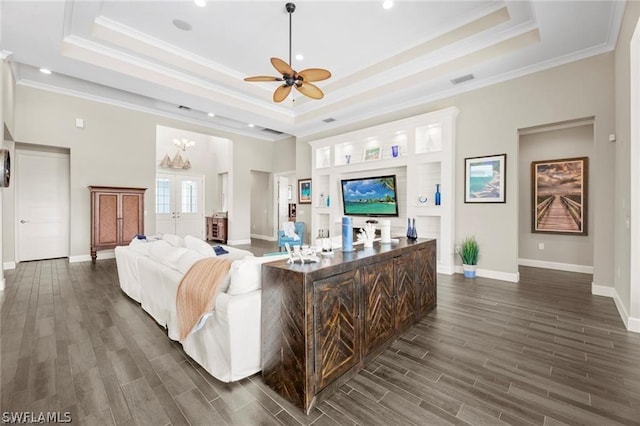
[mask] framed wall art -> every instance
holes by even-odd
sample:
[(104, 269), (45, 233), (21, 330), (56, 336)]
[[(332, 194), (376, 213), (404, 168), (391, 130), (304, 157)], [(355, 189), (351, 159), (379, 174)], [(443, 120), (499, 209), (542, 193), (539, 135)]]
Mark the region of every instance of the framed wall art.
[(465, 158), (465, 192), (464, 203), (506, 203), (506, 154), (495, 155), (469, 158)]
[(541, 161), (535, 161), (531, 163), (532, 199), (532, 233), (547, 233), (581, 235), (587, 235), (588, 166), (588, 157), (575, 158)]
[(311, 204), (311, 178), (305, 179), (298, 179), (298, 203), (303, 204)]
[(379, 160), (380, 160), (381, 156), (381, 151), (380, 147), (371, 147), (369, 148), (365, 148), (363, 158), (364, 161)]

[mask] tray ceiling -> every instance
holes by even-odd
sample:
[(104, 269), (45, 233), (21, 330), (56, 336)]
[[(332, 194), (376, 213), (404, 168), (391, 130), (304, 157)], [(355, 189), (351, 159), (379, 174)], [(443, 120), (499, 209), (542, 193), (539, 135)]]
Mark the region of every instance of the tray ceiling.
[[(381, 1), (297, 1), (293, 20), (292, 55), (303, 54), (305, 59), (291, 61), (295, 70), (316, 67), (330, 69), (333, 78), (316, 84), (326, 93), (323, 100), (311, 100), (297, 94), (276, 105), (270, 98), (278, 83), (247, 83), (242, 78), (255, 75), (278, 75), (268, 60), (274, 56), (288, 61), (289, 17), (282, 1), (209, 1), (205, 7), (197, 7), (193, 1), (1, 1), (1, 52), (12, 63), (17, 83), (61, 91), (185, 119), (209, 126), (273, 140), (287, 135), (308, 135), (337, 126), (509, 79), (615, 49), (625, 3), (620, 1), (396, 1), (394, 7), (384, 11)], [(455, 85), (452, 80), (470, 75), (474, 77)], [(38, 72), (41, 66), (54, 71), (50, 76)]]

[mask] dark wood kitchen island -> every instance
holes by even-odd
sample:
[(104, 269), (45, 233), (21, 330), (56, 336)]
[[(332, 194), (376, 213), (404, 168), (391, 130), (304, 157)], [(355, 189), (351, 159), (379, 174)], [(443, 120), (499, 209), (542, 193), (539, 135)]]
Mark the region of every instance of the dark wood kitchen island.
[(398, 243), (390, 244), (375, 243), (373, 248), (358, 246), (354, 252), (335, 251), (332, 257), (322, 257), (318, 263), (290, 264), (282, 261), (262, 265), (262, 372), (265, 383), (294, 404), (308, 413), (313, 406), (351, 378), (404, 332), (436, 306), (436, 239), (419, 239), (413, 242), (401, 237)]

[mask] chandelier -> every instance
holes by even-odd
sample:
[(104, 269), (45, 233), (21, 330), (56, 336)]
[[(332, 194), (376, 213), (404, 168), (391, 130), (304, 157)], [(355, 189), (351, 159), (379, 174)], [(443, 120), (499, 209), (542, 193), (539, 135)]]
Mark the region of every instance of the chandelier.
[(178, 138), (174, 139), (173, 140), (173, 144), (179, 148), (183, 151), (185, 151), (189, 148), (194, 146), (196, 141), (192, 141), (185, 138), (176, 139)]

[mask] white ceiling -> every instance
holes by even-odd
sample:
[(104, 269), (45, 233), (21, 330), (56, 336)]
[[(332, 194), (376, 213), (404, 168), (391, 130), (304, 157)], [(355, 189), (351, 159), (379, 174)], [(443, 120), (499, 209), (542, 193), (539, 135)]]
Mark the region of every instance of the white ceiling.
[[(190, 0), (176, 1), (23, 1), (0, 0), (1, 51), (12, 63), (17, 83), (56, 90), (185, 119), (213, 127), (270, 139), (280, 137), (262, 130), (266, 128), (300, 136), (495, 83), (614, 49), (625, 5), (624, 1), (397, 1), (391, 10), (383, 10), (381, 1), (297, 1), (293, 21), (292, 54), (303, 53), (304, 61), (293, 60), (292, 67), (297, 70), (315, 67), (330, 69), (333, 78), (315, 84), (326, 93), (322, 100), (311, 100), (297, 93), (278, 105), (271, 100), (277, 82), (247, 83), (242, 78), (255, 75), (278, 75), (268, 59), (276, 57), (289, 61), (289, 20), (284, 1), (209, 1), (203, 9)], [(470, 73), (476, 78), (455, 86), (450, 80)], [(189, 23), (191, 31), (179, 30), (172, 22), (176, 19)], [(38, 71), (43, 66), (54, 72), (48, 76)], [(334, 118), (336, 122), (324, 123), (326, 118)], [(177, 108), (182, 104), (192, 110)]]

